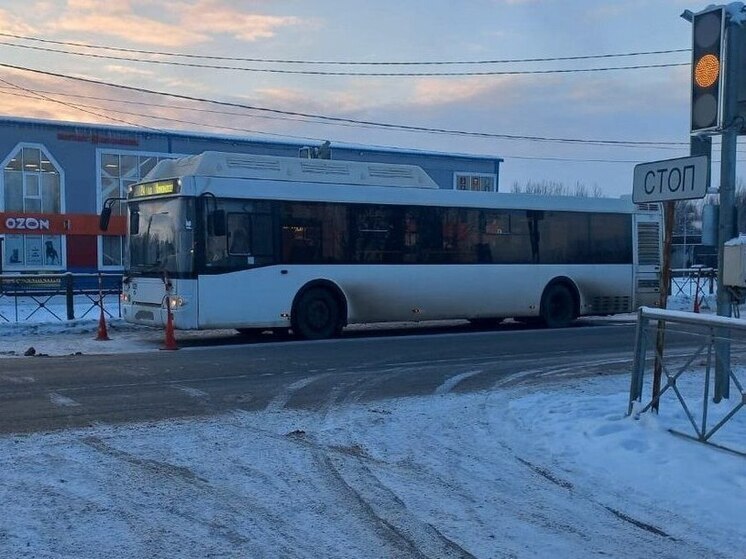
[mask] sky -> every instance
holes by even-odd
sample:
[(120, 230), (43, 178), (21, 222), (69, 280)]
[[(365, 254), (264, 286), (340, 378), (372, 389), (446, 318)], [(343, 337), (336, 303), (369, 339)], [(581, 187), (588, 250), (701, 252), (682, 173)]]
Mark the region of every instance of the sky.
[[(613, 373), (621, 364), (616, 360), (538, 369), (539, 375), (518, 370), (487, 391), (471, 392), (466, 387), (482, 370), (450, 364), (444, 382), (426, 396), (328, 405), (317, 410), (288, 407), (294, 396), (329, 378), (317, 370), (288, 385), (261, 411), (234, 410), (210, 417), (116, 425), (97, 422), (86, 428), (0, 436), (0, 484), (4, 518), (0, 526), (0, 557), (103, 559), (113, 557), (218, 557), (377, 558), (383, 556), (465, 557), (537, 557), (721, 558), (741, 556), (746, 543), (742, 511), (746, 492), (744, 457), (671, 434), (671, 428), (691, 435), (692, 428), (671, 390), (663, 395), (659, 414), (626, 415), (630, 375)], [(0, 349), (32, 345), (52, 355), (111, 352), (111, 347), (143, 353), (158, 351), (161, 332), (111, 321), (111, 342), (95, 341), (96, 319), (88, 317), (63, 326), (48, 315), (30, 324), (0, 324)], [(209, 408), (213, 383), (180, 378), (177, 373), (162, 385), (199, 410)], [(29, 390), (42, 391), (44, 367), (17, 375), (12, 365), (19, 359), (38, 359), (0, 353), (0, 376)], [(696, 364), (677, 381), (677, 387), (699, 420), (703, 386), (700, 366)], [(746, 414), (741, 410), (714, 437), (712, 441), (742, 452), (746, 435)], [(82, 414), (88, 405), (82, 392), (60, 386), (45, 394), (51, 405)], [(711, 428), (736, 403), (724, 401), (709, 408)], [(232, 351), (230, 347), (186, 348), (180, 351)], [(650, 399), (650, 374), (646, 376), (644, 403)], [(79, 300), (81, 315), (89, 306)]]
[[(683, 0), (631, 0), (607, 2), (584, 0), (414, 0), (400, 1), (196, 0), (188, 1), (122, 0), (113, 4), (89, 0), (5, 0), (0, 6), (0, 65), (0, 111), (2, 115), (89, 122), (314, 142), (350, 143), (503, 157), (500, 190), (509, 191), (514, 183), (559, 182), (571, 188), (579, 183), (612, 196), (631, 194), (634, 164), (689, 155), (689, 52), (576, 60), (446, 65), (389, 65), (379, 63), (507, 60), (635, 53), (691, 48), (691, 26), (679, 16), (685, 8), (696, 12), (707, 5)], [(353, 123), (333, 125), (314, 119), (178, 99), (39, 73), (44, 72), (254, 107), (362, 121), (468, 132), (464, 134), (427, 133), (375, 128)], [(492, 75), (406, 76), (351, 76), (287, 74), (276, 71), (369, 73), (488, 72)], [(494, 72), (566, 70), (680, 63), (670, 67), (601, 71), (501, 75)], [(287, 64), (265, 60), (378, 63), (374, 65)], [(586, 140), (657, 142), (646, 146), (593, 145)], [(270, 72), (180, 66), (163, 62), (248, 68)], [(493, 135), (549, 138), (553, 141), (500, 138)], [(179, 57), (148, 54), (131, 50), (188, 55)], [(74, 46), (69, 42), (131, 51)]]

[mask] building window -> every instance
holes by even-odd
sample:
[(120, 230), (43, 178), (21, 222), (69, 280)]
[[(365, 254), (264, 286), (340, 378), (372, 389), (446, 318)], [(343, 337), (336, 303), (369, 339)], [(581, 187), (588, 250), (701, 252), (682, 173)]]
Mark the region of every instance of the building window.
[(456, 190), (477, 191), (485, 191), (492, 192), (496, 191), (496, 184), (497, 178), (495, 174), (475, 173), (454, 173), (454, 187)]
[[(62, 175), (60, 168), (46, 150), (42, 146), (28, 145), (19, 145), (4, 162), (0, 203), (0, 210), (7, 213), (30, 214), (59, 214), (63, 210)], [(61, 235), (22, 235), (6, 235), (3, 256), (3, 269), (23, 271), (30, 270), (56, 270), (64, 268), (63, 244)]]
[[(130, 186), (142, 180), (155, 166), (161, 160), (179, 157), (174, 155), (105, 151), (99, 151), (99, 161), (98, 208), (101, 209), (105, 200), (114, 197), (125, 197)], [(99, 267), (120, 269), (123, 265), (124, 255), (124, 241), (122, 237), (112, 236), (100, 236), (99, 241)], [(125, 211), (124, 204), (113, 204), (112, 209), (112, 215), (124, 215)]]

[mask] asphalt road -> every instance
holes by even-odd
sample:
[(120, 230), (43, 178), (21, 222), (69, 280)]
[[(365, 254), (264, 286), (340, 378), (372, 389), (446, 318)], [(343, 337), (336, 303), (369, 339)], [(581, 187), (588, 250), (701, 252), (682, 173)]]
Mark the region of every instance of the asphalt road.
[(44, 431), (102, 423), (155, 420), (222, 413), (235, 409), (251, 410), (293, 408), (326, 409), (343, 403), (437, 393), (442, 390), (477, 391), (505, 384), (542, 381), (555, 376), (629, 373), (633, 351), (634, 323), (602, 325), (588, 320), (568, 329), (552, 330), (508, 326), (490, 331), (477, 331), (465, 327), (402, 332), (392, 331), (352, 333), (339, 340), (305, 342), (260, 338), (247, 342), (235, 336), (222, 340), (211, 339), (207, 347), (197, 341), (179, 351), (9, 359), (0, 362), (0, 433)]

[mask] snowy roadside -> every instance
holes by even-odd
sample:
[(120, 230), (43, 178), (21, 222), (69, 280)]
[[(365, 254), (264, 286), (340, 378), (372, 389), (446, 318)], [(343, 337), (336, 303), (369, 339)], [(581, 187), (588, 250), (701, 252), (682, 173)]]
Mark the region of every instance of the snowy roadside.
[[(17, 324), (0, 324), (0, 370), (5, 366), (13, 366), (2, 364), (2, 357), (22, 357), (32, 347), (35, 356), (58, 356), (78, 354), (113, 354), (135, 352), (158, 351), (164, 344), (164, 331), (130, 324), (118, 318), (106, 320), (106, 329), (109, 340), (98, 341), (98, 321), (91, 319), (78, 319), (73, 321)], [(216, 330), (208, 332), (178, 332), (178, 339), (236, 335), (236, 330)]]
[[(616, 376), (537, 387), (526, 386), (474, 394), (439, 393), (434, 396), (344, 406), (321, 412), (292, 411), (236, 412), (213, 419), (88, 428), (58, 433), (2, 437), (0, 441), (0, 484), (4, 513), (0, 531), (0, 557), (109, 557), (230, 557), (369, 558), (403, 556), (499, 558), (503, 557), (736, 557), (746, 549), (746, 529), (742, 515), (746, 494), (744, 458), (708, 448), (670, 434), (664, 427), (686, 423), (673, 405), (664, 404), (660, 418), (624, 418), (628, 379)], [(732, 437), (746, 438), (746, 421), (730, 426)]]

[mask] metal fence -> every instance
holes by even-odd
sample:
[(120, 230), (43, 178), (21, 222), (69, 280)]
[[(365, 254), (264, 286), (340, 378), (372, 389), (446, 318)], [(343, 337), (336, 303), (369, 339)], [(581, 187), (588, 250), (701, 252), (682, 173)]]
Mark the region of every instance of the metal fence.
[[(668, 311), (643, 307), (639, 310), (634, 361), (630, 387), (628, 414), (641, 414), (673, 405), (682, 416), (682, 424), (694, 430), (686, 433), (672, 427), (672, 432), (738, 453), (746, 455), (746, 441), (713, 440), (716, 434), (721, 435), (725, 427), (746, 404), (746, 392), (740, 377), (746, 376), (743, 369), (732, 364), (740, 362), (746, 354), (746, 322), (732, 318), (675, 311)], [(656, 386), (653, 374), (646, 375), (646, 371), (653, 372), (657, 358), (660, 374), (660, 386)], [(663, 343), (659, 352), (657, 340), (663, 331)], [(676, 344), (667, 343), (675, 336)]]
[(717, 275), (717, 269), (698, 266), (688, 268), (672, 269), (668, 294), (674, 297), (683, 295), (692, 298), (697, 297), (700, 302), (705, 299), (706, 295), (712, 295), (715, 290), (715, 286)]
[(110, 318), (115, 316), (112, 305), (103, 305), (106, 297), (115, 298), (116, 316), (121, 317), (121, 308), (120, 299), (122, 280), (122, 274), (91, 273), (65, 274), (10, 274), (0, 275), (0, 323), (32, 321), (40, 319), (72, 320), (76, 318), (84, 318), (100, 308)]

